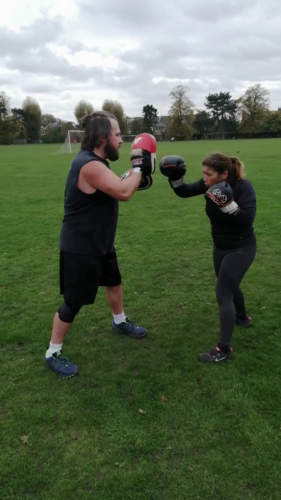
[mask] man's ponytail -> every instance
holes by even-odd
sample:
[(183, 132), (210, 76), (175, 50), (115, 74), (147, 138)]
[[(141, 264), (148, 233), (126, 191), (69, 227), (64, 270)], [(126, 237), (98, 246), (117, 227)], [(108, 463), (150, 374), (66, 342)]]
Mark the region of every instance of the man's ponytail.
[(81, 125), (83, 129), (85, 129), (87, 125), (90, 121), (91, 117), (90, 115), (84, 115), (86, 116), (82, 117), (81, 121)]

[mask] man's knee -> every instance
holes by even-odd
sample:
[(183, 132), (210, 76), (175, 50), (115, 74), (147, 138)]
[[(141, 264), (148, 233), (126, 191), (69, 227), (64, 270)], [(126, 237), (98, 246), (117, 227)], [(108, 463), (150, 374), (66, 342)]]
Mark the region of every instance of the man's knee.
[(73, 305), (68, 305), (64, 302), (65, 303), (62, 303), (57, 312), (58, 312), (59, 318), (62, 322), (68, 323), (72, 323), (74, 321), (75, 317), (78, 313), (82, 306), (80, 304), (79, 306)]

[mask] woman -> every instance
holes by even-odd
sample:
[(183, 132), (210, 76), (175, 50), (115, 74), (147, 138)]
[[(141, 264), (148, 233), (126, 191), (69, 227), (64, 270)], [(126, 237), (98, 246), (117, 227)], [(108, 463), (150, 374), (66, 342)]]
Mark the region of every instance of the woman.
[(256, 211), (256, 199), (255, 192), (251, 184), (245, 177), (243, 164), (238, 158), (225, 156), (219, 152), (208, 156), (202, 161), (203, 178), (196, 182), (187, 184), (182, 181), (186, 168), (183, 158), (178, 156), (163, 157), (160, 162), (160, 172), (167, 177), (172, 188), (177, 196), (184, 198), (205, 194), (206, 204), (206, 213), (210, 220), (213, 243), (213, 260), (215, 272), (217, 277), (216, 296), (219, 307), (220, 329), (220, 338), (215, 348), (210, 351), (199, 354), (200, 361), (207, 363), (215, 363), (229, 360), (232, 353), (230, 344), (235, 322), (242, 326), (247, 327), (251, 325), (251, 319), (246, 312), (243, 293), (240, 288), (240, 284), (247, 271), (253, 262), (256, 254), (256, 240), (253, 227)]

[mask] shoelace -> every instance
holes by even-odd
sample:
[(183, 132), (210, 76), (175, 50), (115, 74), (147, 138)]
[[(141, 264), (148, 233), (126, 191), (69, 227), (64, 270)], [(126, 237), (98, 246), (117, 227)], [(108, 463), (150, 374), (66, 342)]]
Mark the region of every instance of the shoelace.
[(64, 366), (68, 366), (69, 362), (67, 358), (61, 353), (57, 355), (55, 359), (62, 365)]
[(130, 331), (135, 327), (135, 323), (134, 322), (129, 320), (128, 318), (125, 323), (126, 327), (125, 327), (127, 331)]
[(212, 349), (209, 353), (209, 354), (213, 356), (218, 355), (221, 351), (221, 349), (220, 348), (216, 346), (216, 347)]

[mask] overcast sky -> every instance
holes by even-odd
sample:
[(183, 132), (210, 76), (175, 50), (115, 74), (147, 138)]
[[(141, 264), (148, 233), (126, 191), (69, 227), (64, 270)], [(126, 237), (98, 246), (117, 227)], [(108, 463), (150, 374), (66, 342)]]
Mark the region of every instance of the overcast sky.
[(51, 113), (60, 118), (74, 120), (73, 109), (81, 98), (91, 102), (95, 109), (100, 109), (104, 99), (119, 100), (128, 116), (141, 116), (143, 105), (152, 104), (157, 108), (159, 115), (167, 114), (171, 101), (169, 93), (173, 87), (181, 83), (188, 85), (190, 98), (198, 109), (203, 108), (205, 96), (210, 92), (230, 91), (234, 98), (240, 97), (248, 86), (259, 82), (270, 91), (271, 109), (281, 108), (281, 0), (142, 0), (138, 2), (130, 0), (6, 0), (1, 7), (0, 24), (0, 91), (5, 91), (12, 99), (12, 107), (20, 107), (24, 98), (29, 95), (38, 101), (43, 113)]

